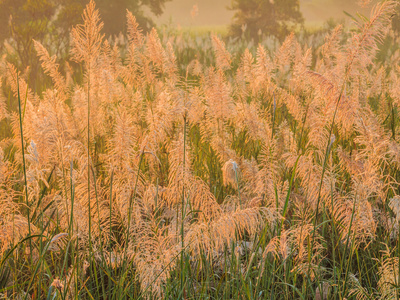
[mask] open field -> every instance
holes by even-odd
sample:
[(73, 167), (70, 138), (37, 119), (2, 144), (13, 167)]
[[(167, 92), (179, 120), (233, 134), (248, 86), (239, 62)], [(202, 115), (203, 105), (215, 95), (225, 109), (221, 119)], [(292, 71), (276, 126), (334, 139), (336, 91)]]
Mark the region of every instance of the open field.
[[(174, 24), (179, 24), (184, 27), (189, 26), (228, 26), (235, 12), (228, 9), (232, 4), (232, 0), (174, 0), (166, 3), (164, 14), (154, 20), (160, 25), (171, 22)], [(369, 4), (364, 8), (359, 5), (363, 1), (350, 0), (299, 0), (300, 9), (307, 21), (316, 24), (322, 24), (331, 18), (336, 19), (347, 19), (343, 11), (353, 14), (360, 12), (367, 15), (371, 7), (379, 1), (371, 0)], [(198, 6), (198, 14), (194, 17), (190, 16), (194, 5)]]
[(20, 71), (4, 57), (0, 63), (2, 93), (0, 103), (0, 299), (400, 299), (400, 247), (400, 137), (399, 133), (400, 79), (398, 40), (388, 28), (397, 2), (385, 1), (376, 6), (369, 17), (350, 30), (339, 25), (333, 29), (309, 34), (290, 34), (282, 44), (268, 38), (258, 44), (226, 39), (214, 34), (194, 34), (188, 31), (153, 30), (144, 35), (131, 12), (127, 14), (127, 36), (107, 41), (101, 33), (102, 23), (93, 1), (86, 7), (82, 24), (72, 29), (70, 59), (62, 62), (39, 42), (34, 44), (41, 66), (35, 85), (29, 83), (29, 70)]

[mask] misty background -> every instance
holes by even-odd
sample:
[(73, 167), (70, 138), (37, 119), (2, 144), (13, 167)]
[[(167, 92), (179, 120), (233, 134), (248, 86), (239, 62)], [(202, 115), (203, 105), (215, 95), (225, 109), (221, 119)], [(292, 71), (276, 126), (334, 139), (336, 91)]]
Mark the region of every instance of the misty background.
[[(231, 0), (173, 0), (165, 4), (164, 12), (160, 17), (153, 17), (157, 25), (168, 24), (177, 25), (185, 27), (197, 27), (228, 26), (230, 23), (234, 14), (229, 8), (232, 2)], [(321, 25), (325, 22), (330, 19), (345, 21), (351, 19), (343, 12), (345, 11), (351, 14), (361, 13), (368, 14), (371, 7), (378, 1), (372, 1), (370, 4), (363, 8), (357, 1), (353, 0), (300, 0), (300, 9), (307, 24), (315, 26)], [(191, 13), (194, 5), (198, 6), (198, 13), (196, 17), (192, 18)]]
[[(289, 33), (293, 32), (297, 34), (323, 36), (326, 30), (340, 23), (351, 24), (352, 16), (358, 12), (368, 17), (372, 6), (376, 4), (377, 0), (234, 0), (94, 0), (99, 12), (101, 20), (104, 24), (102, 31), (106, 38), (114, 39), (126, 32), (126, 11), (130, 10), (145, 34), (153, 28), (183, 29), (198, 36), (202, 32), (208, 34), (214, 31), (227, 41), (231, 39), (234, 43), (240, 41), (251, 41), (256, 44), (271, 37), (281, 43)], [(70, 32), (73, 27), (82, 23), (82, 12), (90, 0), (0, 0), (0, 52), (12, 63), (29, 74), (31, 84), (37, 85), (40, 66), (34, 46), (34, 41), (40, 42), (52, 55), (56, 55), (62, 65), (68, 60), (70, 47)], [(400, 18), (394, 17), (393, 28), (398, 34), (400, 31)]]

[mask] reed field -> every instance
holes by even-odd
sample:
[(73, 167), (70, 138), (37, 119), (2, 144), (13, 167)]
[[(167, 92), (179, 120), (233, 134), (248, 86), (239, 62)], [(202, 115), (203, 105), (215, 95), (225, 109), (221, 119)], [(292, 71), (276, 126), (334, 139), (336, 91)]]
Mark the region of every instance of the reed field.
[(224, 38), (216, 34), (197, 35), (165, 29), (143, 33), (132, 13), (126, 13), (127, 34), (107, 40), (102, 33), (102, 20), (92, 0), (84, 11), (82, 23), (73, 27), (68, 61), (62, 62), (38, 41), (34, 42), (41, 79), (31, 84), (27, 70), (20, 70), (7, 58), (13, 55), (11, 46), (0, 61), (1, 94), (0, 105), (0, 299), (381, 299), (400, 299), (400, 117), (400, 57), (399, 40), (389, 28), (398, 2), (383, 1), (373, 8), (369, 17), (361, 17), (350, 27), (339, 25), (331, 29), (311, 34), (291, 33), (282, 43), (266, 38), (258, 44)]

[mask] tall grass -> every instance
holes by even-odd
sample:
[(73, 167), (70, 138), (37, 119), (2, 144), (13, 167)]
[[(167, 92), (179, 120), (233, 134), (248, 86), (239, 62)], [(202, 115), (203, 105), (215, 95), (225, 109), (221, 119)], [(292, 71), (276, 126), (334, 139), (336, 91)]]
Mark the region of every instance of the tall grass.
[(351, 30), (338, 26), (319, 41), (298, 40), (293, 33), (280, 45), (269, 39), (258, 45), (223, 40), (216, 35), (198, 37), (169, 31), (142, 33), (133, 14), (127, 12), (127, 37), (117, 41), (105, 40), (101, 32), (102, 22), (92, 0), (83, 14), (83, 24), (75, 26), (71, 34), (71, 67), (61, 71), (57, 58), (36, 41), (35, 47), (44, 72), (54, 84), (35, 94), (14, 66), (4, 60), (0, 66), (4, 78), (3, 90), (8, 99), (0, 98), (0, 116), (8, 131), (0, 137), (0, 296), (12, 299), (384, 299), (399, 299), (399, 230), (400, 224), (398, 106), (400, 81), (398, 49), (393, 46), (391, 57), (381, 58), (381, 43), (390, 39), (389, 24), (397, 3), (386, 0), (376, 6), (368, 19), (363, 19)]

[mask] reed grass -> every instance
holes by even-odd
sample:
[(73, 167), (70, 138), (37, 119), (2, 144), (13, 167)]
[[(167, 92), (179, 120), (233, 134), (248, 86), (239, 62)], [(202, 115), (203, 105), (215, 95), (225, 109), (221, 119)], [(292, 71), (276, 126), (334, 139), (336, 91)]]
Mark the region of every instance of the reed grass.
[(92, 0), (83, 14), (83, 23), (73, 28), (71, 36), (70, 68), (61, 69), (56, 58), (37, 41), (35, 46), (43, 71), (54, 85), (43, 84), (43, 90), (34, 92), (15, 67), (4, 58), (0, 68), (4, 75), (0, 103), (0, 121), (6, 132), (0, 134), (0, 299), (15, 299), (399, 299), (400, 157), (398, 110), (400, 92), (399, 49), (393, 45), (390, 51), (382, 48), (383, 42), (391, 40), (390, 21), (397, 3), (387, 0), (376, 5), (369, 18), (363, 18), (350, 30), (339, 25), (324, 36), (315, 33), (312, 43), (299, 34), (290, 34), (282, 44), (267, 38), (258, 45), (226, 39), (214, 34), (197, 36), (192, 33), (153, 30), (147, 33), (142, 32), (133, 14), (127, 11), (127, 36), (116, 41), (103, 39), (101, 18)]

